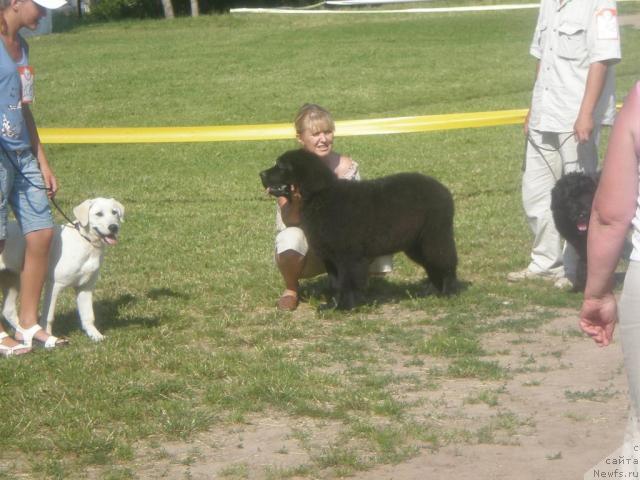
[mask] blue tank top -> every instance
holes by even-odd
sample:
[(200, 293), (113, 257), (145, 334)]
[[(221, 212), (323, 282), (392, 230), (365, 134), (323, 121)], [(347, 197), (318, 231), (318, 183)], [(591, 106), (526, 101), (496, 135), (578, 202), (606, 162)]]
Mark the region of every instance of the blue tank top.
[(12, 59), (2, 41), (0, 41), (0, 113), (1, 117), (0, 136), (0, 141), (5, 149), (10, 151), (31, 149), (31, 144), (28, 129), (22, 111), (22, 101), (21, 82), (17, 67), (28, 65), (28, 47), (25, 41), (19, 36), (22, 54), (20, 61), (16, 62)]

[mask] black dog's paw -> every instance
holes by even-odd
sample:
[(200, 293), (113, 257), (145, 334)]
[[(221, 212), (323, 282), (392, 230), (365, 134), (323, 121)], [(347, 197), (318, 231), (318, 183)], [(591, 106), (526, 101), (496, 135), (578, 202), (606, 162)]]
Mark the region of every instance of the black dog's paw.
[(318, 311), (322, 312), (325, 311), (333, 310), (337, 309), (337, 302), (335, 298), (331, 298), (325, 303), (321, 304), (317, 307)]
[(460, 288), (459, 289), (459, 284), (456, 278), (452, 277), (450, 278), (445, 278), (440, 293), (441, 296), (448, 297), (455, 295), (459, 292)]
[(360, 295), (352, 293), (348, 293), (346, 294), (338, 292), (336, 296), (331, 298), (328, 302), (319, 306), (318, 309), (320, 311), (332, 310), (347, 311), (352, 310), (357, 307), (361, 304)]
[(459, 284), (456, 278), (448, 278), (443, 280), (437, 286), (431, 279), (427, 279), (424, 286), (424, 292), (420, 296), (426, 297), (431, 296), (445, 297), (450, 297), (458, 294), (460, 290)]

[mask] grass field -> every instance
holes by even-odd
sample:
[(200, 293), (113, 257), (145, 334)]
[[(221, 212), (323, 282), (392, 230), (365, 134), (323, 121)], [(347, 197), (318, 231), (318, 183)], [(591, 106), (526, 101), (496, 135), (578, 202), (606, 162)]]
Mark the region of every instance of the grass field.
[[(0, 477), (82, 478), (90, 470), (95, 478), (135, 478), (137, 451), (156, 442), (191, 439), (196, 433), (271, 413), (339, 425), (336, 435), (320, 449), (309, 442), (310, 461), (303, 468), (270, 472), (268, 478), (339, 476), (408, 458), (426, 445), (432, 448), (454, 441), (480, 441), (493, 431), (514, 432), (525, 423), (501, 411), (496, 424), (463, 433), (411, 416), (412, 405), (398, 400), (393, 392), (405, 387), (438, 389), (443, 379), (498, 380), (513, 375), (481, 345), (488, 336), (537, 328), (562, 309), (578, 309), (580, 296), (557, 291), (547, 284), (507, 285), (506, 272), (526, 266), (530, 237), (522, 215), (519, 190), (523, 140), (520, 126), (514, 126), (402, 135), (336, 138), (337, 150), (353, 155), (367, 178), (410, 169), (435, 176), (451, 188), (456, 202), (456, 232), (464, 291), (452, 300), (420, 296), (422, 272), (399, 254), (391, 277), (372, 281), (370, 297), (378, 301), (353, 313), (315, 313), (323, 279), (306, 282), (311, 304), (292, 314), (278, 314), (273, 306), (283, 286), (273, 265), (274, 202), (263, 194), (257, 174), (295, 141), (143, 145), (48, 145), (48, 154), (62, 185), (58, 200), (67, 211), (89, 196), (114, 196), (126, 206), (126, 218), (120, 244), (109, 251), (95, 296), (98, 325), (108, 339), (95, 345), (79, 331), (73, 298), (68, 292), (58, 305), (57, 333), (71, 337), (71, 348), (4, 361), (0, 370)], [(527, 108), (535, 66), (527, 51), (537, 12), (527, 11), (440, 15), (328, 16), (224, 15), (187, 19), (81, 25), (61, 33), (30, 40), (32, 59), (39, 77), (34, 111), (40, 127), (191, 126), (290, 122), (300, 104), (313, 101), (329, 108), (338, 120)], [(620, 99), (640, 74), (640, 30), (623, 27), (623, 59), (617, 70)], [(404, 377), (394, 374), (394, 364), (428, 365), (438, 363), (423, 377)], [(495, 404), (497, 392), (491, 389), (470, 390), (470, 401)], [(221, 473), (230, 478), (247, 478), (242, 465)], [(620, 4), (621, 12), (637, 10), (637, 3)]]

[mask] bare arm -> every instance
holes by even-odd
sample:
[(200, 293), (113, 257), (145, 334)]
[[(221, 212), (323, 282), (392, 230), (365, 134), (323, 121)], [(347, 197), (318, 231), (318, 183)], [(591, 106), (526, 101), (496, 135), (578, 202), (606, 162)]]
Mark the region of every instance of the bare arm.
[(22, 109), (24, 118), (29, 132), (33, 153), (36, 157), (42, 174), (45, 185), (48, 189), (48, 193), (49, 197), (53, 197), (58, 189), (57, 180), (50, 166), (39, 136), (33, 115), (28, 105), (23, 105)]
[(609, 62), (604, 61), (602, 62), (595, 62), (591, 64), (589, 69), (583, 97), (577, 119), (574, 125), (574, 132), (579, 143), (584, 143), (588, 141), (594, 129), (594, 123), (593, 114), (605, 83), (607, 71), (609, 67)]
[(609, 145), (599, 186), (595, 196), (589, 228), (588, 245), (588, 274), (580, 322), (581, 328), (600, 345), (608, 345), (611, 340), (617, 316), (616, 302), (613, 293), (613, 277), (628, 229), (635, 213), (638, 195), (638, 160), (635, 150), (637, 130), (635, 126), (639, 123), (638, 112), (640, 101), (637, 90), (630, 95), (616, 121), (609, 141)]
[(302, 199), (299, 192), (294, 185), (292, 187), (291, 194), (291, 198), (290, 200), (284, 197), (278, 197), (277, 201), (280, 208), (281, 216), (283, 222), (287, 227), (294, 226), (299, 226), (301, 222), (301, 217)]

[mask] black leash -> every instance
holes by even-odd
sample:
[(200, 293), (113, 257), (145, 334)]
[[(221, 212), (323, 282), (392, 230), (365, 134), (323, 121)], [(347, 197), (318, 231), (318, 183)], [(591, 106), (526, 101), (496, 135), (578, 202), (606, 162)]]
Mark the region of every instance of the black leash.
[(535, 143), (531, 137), (527, 132), (525, 139), (525, 149), (522, 169), (523, 173), (526, 169), (526, 153), (528, 144), (531, 144), (534, 149), (539, 153), (546, 165), (554, 179), (556, 183), (558, 180), (551, 166), (542, 152), (544, 151), (551, 152), (558, 152), (564, 145), (568, 140), (576, 135), (575, 132), (565, 132), (570, 133), (565, 139), (561, 141), (557, 148), (549, 148), (543, 147)]

